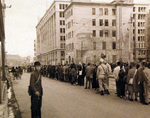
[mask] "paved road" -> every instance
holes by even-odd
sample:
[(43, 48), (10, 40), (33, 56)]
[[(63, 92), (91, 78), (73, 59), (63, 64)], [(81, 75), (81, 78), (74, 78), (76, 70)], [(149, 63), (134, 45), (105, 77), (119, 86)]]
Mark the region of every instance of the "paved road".
[[(133, 101), (133, 102), (126, 100), (118, 98), (114, 93), (115, 91), (114, 80), (110, 81), (111, 94), (109, 95), (102, 96), (98, 94), (96, 94), (94, 90), (84, 89), (84, 87), (82, 86), (73, 86), (68, 83), (66, 83), (51, 79), (43, 77), (43, 88), (44, 92), (42, 110), (42, 118), (149, 118), (150, 116), (150, 106), (146, 106), (141, 104), (141, 103)], [(30, 74), (26, 73), (25, 72), (21, 80), (17, 80), (13, 81), (13, 84), (16, 97), (19, 104), (22, 115), (23, 118), (29, 118), (31, 117), (30, 112), (30, 97), (28, 96), (27, 89), (28, 87)]]

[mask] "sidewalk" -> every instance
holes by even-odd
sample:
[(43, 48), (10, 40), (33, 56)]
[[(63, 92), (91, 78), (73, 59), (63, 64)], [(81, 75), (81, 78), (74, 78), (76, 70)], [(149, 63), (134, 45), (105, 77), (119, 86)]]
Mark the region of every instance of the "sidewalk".
[(8, 90), (8, 104), (9, 118), (22, 118), (21, 113), (19, 107), (19, 105), (16, 99), (16, 97), (14, 91), (12, 81), (14, 80), (11, 80), (9, 89)]

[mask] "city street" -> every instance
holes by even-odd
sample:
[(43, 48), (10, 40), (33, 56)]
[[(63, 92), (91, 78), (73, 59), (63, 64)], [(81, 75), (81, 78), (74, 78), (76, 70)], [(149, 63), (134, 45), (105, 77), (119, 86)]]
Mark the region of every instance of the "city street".
[[(44, 93), (43, 97), (42, 114), (42, 118), (149, 118), (150, 114), (150, 106), (146, 106), (141, 104), (141, 103), (133, 101), (133, 102), (123, 99), (116, 97), (115, 90), (115, 83), (113, 79), (110, 79), (110, 95), (106, 95), (102, 96), (101, 95), (96, 93), (97, 92), (93, 89), (86, 89), (85, 90), (83, 86), (74, 86), (68, 83), (61, 82), (56, 80), (49, 79), (49, 78), (44, 77), (42, 78), (42, 82)], [(22, 118), (29, 118), (31, 117), (30, 112), (30, 98), (27, 91), (29, 83), (30, 73), (24, 73), (21, 80), (12, 80), (15, 94), (17, 100), (22, 114)]]

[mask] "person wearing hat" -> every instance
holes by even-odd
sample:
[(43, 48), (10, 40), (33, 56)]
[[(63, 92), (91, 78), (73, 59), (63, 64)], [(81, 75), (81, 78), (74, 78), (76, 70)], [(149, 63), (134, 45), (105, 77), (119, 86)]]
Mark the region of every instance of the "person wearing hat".
[(32, 118), (41, 118), (41, 113), (42, 99), (43, 91), (41, 78), (40, 69), (41, 71), (41, 66), (40, 62), (36, 61), (34, 64), (35, 69), (34, 72), (33, 71), (30, 77), (30, 81), (31, 93), (31, 114)]

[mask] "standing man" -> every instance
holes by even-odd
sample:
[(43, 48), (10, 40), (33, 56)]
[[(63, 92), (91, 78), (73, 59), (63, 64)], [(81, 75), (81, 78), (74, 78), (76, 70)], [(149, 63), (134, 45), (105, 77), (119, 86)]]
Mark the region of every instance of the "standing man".
[(120, 67), (121, 63), (119, 62), (117, 62), (117, 67), (114, 68), (113, 75), (115, 79), (116, 83), (116, 86), (117, 96), (120, 97), (119, 92), (120, 91), (119, 88), (119, 81), (118, 83), (119, 77)]
[(43, 91), (42, 86), (40, 70), (41, 70), (41, 66), (40, 62), (36, 61), (34, 64), (35, 70), (31, 75), (30, 80), (31, 94), (32, 92), (31, 97), (31, 112), (32, 118), (41, 118), (41, 113), (42, 99)]
[(87, 89), (87, 85), (89, 81), (89, 83), (88, 89), (90, 89), (91, 84), (91, 80), (90, 75), (91, 77), (92, 71), (91, 64), (89, 62), (87, 67), (86, 68), (86, 72), (85, 70), (86, 74), (86, 85), (85, 89)]
[(97, 75), (99, 83), (99, 90), (101, 95), (104, 95), (104, 89), (106, 93), (108, 96), (110, 94), (108, 90), (107, 81), (107, 77), (108, 69), (106, 65), (104, 64), (104, 60), (102, 59), (100, 59), (100, 64), (97, 69)]

